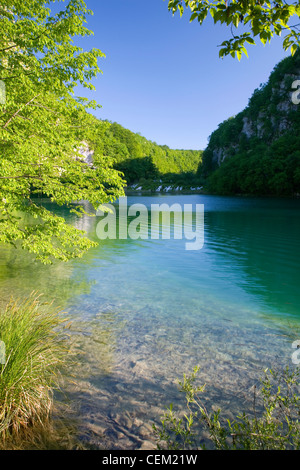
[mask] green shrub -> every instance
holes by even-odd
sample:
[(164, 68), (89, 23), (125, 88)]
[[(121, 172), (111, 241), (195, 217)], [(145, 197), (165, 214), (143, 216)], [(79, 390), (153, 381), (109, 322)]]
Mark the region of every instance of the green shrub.
[(184, 375), (183, 381), (179, 383), (180, 391), (185, 393), (187, 408), (186, 414), (180, 418), (173, 410), (172, 404), (161, 420), (161, 428), (153, 426), (158, 449), (178, 450), (193, 449), (205, 449), (205, 444), (200, 444), (201, 435), (204, 430), (213, 448), (219, 450), (284, 450), (291, 449), (300, 450), (300, 425), (299, 421), (300, 405), (298, 392), (299, 380), (299, 372), (297, 368), (291, 372), (287, 366), (282, 372), (275, 372), (271, 370), (266, 370), (265, 375), (261, 382), (262, 386), (258, 392), (254, 387), (253, 411), (251, 416), (245, 413), (240, 414), (234, 421), (222, 419), (220, 410), (209, 412), (200, 399), (200, 394), (205, 392), (205, 386), (195, 387), (194, 383), (199, 368), (195, 368), (192, 374), (188, 376)]

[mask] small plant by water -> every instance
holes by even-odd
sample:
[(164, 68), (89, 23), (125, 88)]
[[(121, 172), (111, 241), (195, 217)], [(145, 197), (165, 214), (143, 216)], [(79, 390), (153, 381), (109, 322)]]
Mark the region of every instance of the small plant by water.
[(35, 427), (46, 426), (49, 421), (53, 404), (53, 391), (59, 384), (59, 370), (65, 362), (68, 354), (68, 350), (64, 326), (65, 322), (57, 309), (50, 304), (43, 303), (39, 297), (33, 294), (29, 298), (22, 301), (12, 300), (3, 311), (0, 311), (0, 340), (5, 344), (5, 360), (0, 366), (0, 446), (3, 446), (5, 442), (32, 431)]
[(233, 421), (222, 418), (221, 410), (213, 411), (208, 411), (200, 397), (205, 391), (205, 386), (195, 386), (195, 379), (200, 368), (196, 367), (190, 375), (184, 375), (183, 380), (179, 382), (179, 390), (185, 394), (187, 411), (182, 417), (175, 413), (172, 404), (161, 419), (161, 427), (153, 426), (158, 449), (178, 450), (199, 449), (205, 450), (208, 446), (200, 440), (204, 430), (211, 448), (221, 450), (300, 450), (300, 426), (299, 419), (300, 415), (299, 378), (300, 373), (298, 367), (292, 370), (288, 367), (281, 371), (266, 370), (261, 381), (261, 389), (254, 388), (253, 409), (251, 414), (241, 413)]

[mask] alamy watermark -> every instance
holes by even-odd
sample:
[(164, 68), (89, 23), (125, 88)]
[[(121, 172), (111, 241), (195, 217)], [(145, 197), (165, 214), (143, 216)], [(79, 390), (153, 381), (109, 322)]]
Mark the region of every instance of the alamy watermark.
[(293, 352), (291, 356), (293, 364), (297, 364), (296, 365), (300, 364), (300, 340), (297, 340), (292, 343), (292, 348), (297, 350)]
[(121, 197), (119, 200), (118, 214), (115, 206), (111, 204), (106, 204), (98, 209), (97, 216), (103, 217), (98, 223), (96, 229), (96, 233), (99, 239), (103, 240), (107, 239), (122, 240), (130, 239), (135, 240), (157, 240), (161, 238), (167, 240), (174, 238), (174, 240), (186, 239), (185, 249), (189, 251), (194, 250), (202, 250), (204, 243), (204, 204), (183, 204), (175, 203), (170, 206), (166, 203), (160, 204), (151, 204), (150, 211), (144, 204), (138, 203), (128, 206), (127, 201), (127, 197)]
[(5, 365), (6, 361), (6, 350), (5, 343), (2, 341), (0, 341), (0, 364)]
[(6, 87), (5, 83), (1, 80), (0, 81), (0, 104), (3, 104), (3, 106), (6, 102)]
[(297, 90), (292, 93), (292, 97), (291, 97), (293, 104), (298, 105), (300, 102), (300, 80), (296, 80), (292, 83), (291, 88)]

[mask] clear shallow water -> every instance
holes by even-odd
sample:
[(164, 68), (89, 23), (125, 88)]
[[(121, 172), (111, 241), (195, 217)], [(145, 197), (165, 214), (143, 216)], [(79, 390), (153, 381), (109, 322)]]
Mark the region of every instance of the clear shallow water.
[[(80, 437), (90, 444), (110, 449), (146, 448), (154, 446), (151, 426), (171, 402), (179, 405), (184, 402), (178, 392), (176, 380), (199, 363), (201, 369), (198, 382), (207, 384), (207, 402), (226, 409), (227, 416), (251, 408), (251, 387), (255, 384), (265, 368), (292, 365), (290, 327), (296, 335), (300, 321), (300, 243), (300, 200), (237, 198), (194, 195), (190, 196), (162, 196), (128, 197), (128, 204), (139, 202), (149, 206), (154, 203), (205, 204), (205, 245), (201, 251), (185, 251), (185, 240), (104, 240), (81, 260), (45, 267), (33, 262), (29, 255), (5, 248), (0, 253), (0, 291), (2, 304), (12, 295), (23, 295), (37, 289), (64, 307), (73, 322), (71, 332), (84, 355), (74, 370), (76, 384), (68, 390), (72, 403), (77, 406)], [(64, 209), (56, 208), (58, 212), (80, 228), (87, 230), (91, 238), (96, 239), (97, 218), (85, 218), (78, 221)]]

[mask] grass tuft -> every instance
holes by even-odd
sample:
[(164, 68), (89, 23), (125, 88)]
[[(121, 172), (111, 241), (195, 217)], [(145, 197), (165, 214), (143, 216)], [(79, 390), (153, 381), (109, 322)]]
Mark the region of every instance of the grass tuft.
[(36, 293), (32, 293), (30, 297), (21, 301), (11, 300), (4, 311), (0, 311), (0, 339), (5, 345), (5, 363), (0, 365), (0, 435), (1, 447), (5, 441), (25, 434), (26, 430), (30, 433), (34, 427), (48, 426), (50, 416), (53, 405), (53, 390), (59, 386), (59, 371), (66, 361), (68, 354), (68, 345), (66, 331), (64, 327), (66, 320), (62, 318), (61, 313), (51, 304), (44, 303)]

